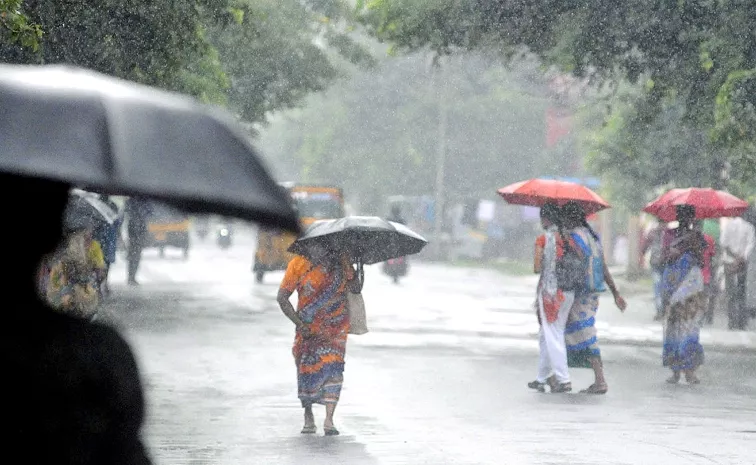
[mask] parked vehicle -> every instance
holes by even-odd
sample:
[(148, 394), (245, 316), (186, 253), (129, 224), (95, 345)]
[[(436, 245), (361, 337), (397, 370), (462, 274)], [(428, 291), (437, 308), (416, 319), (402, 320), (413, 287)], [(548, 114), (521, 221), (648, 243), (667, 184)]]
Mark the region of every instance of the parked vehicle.
[[(283, 184), (289, 191), (303, 227), (305, 228), (317, 220), (339, 218), (344, 216), (344, 199), (342, 189), (337, 187), (314, 185), (305, 185)], [(265, 273), (270, 271), (285, 270), (293, 255), (286, 251), (297, 236), (281, 231), (261, 228), (258, 233), (258, 241), (252, 268), (258, 283), (263, 281)]]
[(189, 232), (190, 228), (190, 222), (188, 214), (161, 203), (154, 203), (152, 206), (152, 212), (148, 220), (148, 231), (145, 248), (158, 248), (161, 257), (164, 257), (166, 247), (180, 248), (183, 252), (184, 258), (188, 258), (190, 246)]

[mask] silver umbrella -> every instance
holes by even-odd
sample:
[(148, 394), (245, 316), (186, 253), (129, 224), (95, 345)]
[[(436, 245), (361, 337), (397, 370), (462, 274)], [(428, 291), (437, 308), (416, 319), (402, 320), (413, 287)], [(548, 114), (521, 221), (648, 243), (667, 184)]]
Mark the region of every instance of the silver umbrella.
[(402, 224), (392, 222), (379, 217), (365, 216), (351, 216), (333, 220), (321, 220), (314, 223), (289, 247), (288, 251), (308, 257), (311, 246), (323, 247), (336, 252), (343, 251), (348, 253), (355, 262), (366, 264), (372, 264), (403, 256), (412, 255), (418, 253), (427, 245), (427, 241), (421, 236)]
[(190, 98), (81, 69), (63, 66), (26, 66), (0, 65), (0, 171), (61, 181), (95, 191), (112, 194), (149, 196), (168, 201), (188, 211), (215, 213), (237, 217), (291, 230), (298, 231), (299, 225), (287, 193), (274, 181), (251, 145), (245, 132), (229, 114), (201, 104)]

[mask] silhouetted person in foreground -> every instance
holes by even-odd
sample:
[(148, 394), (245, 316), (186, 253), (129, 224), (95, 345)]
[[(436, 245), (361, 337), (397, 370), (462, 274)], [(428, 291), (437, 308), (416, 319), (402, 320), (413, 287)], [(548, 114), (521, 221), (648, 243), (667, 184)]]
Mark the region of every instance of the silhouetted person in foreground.
[(128, 249), (127, 253), (128, 269), (128, 285), (138, 285), (136, 277), (141, 259), (141, 255), (146, 241), (148, 230), (147, 224), (150, 212), (148, 201), (144, 199), (135, 197), (131, 197), (126, 201), (125, 210), (125, 214), (128, 220), (127, 230), (128, 238)]
[(53, 311), (39, 296), (36, 281), (37, 267), (43, 256), (54, 249), (61, 237), (62, 217), (68, 196), (69, 186), (65, 184), (0, 174), (0, 187), (3, 217), (8, 224), (21, 225), (23, 230), (13, 227), (0, 228), (0, 241), (9, 253), (5, 256), (3, 285), (6, 293), (0, 340), (3, 373), (1, 387), (5, 432), (1, 436), (3, 456), (18, 463), (41, 464), (150, 464), (139, 436), (144, 414), (144, 400), (136, 363), (129, 346), (115, 330), (103, 325), (78, 319)]

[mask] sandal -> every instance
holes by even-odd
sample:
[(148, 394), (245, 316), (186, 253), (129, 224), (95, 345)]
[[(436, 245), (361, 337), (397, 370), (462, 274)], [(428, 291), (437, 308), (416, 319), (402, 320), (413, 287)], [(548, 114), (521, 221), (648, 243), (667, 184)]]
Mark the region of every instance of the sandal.
[(586, 389), (580, 391), (580, 393), (587, 394), (602, 395), (607, 393), (608, 391), (608, 387), (606, 384), (602, 385), (599, 385), (594, 383)]
[(691, 375), (691, 376), (686, 375), (686, 382), (691, 385), (697, 385), (701, 383), (700, 379), (695, 375)]
[(680, 380), (680, 374), (681, 373), (677, 372), (675, 373), (665, 381), (669, 384), (678, 384)]
[(552, 392), (558, 389), (559, 385), (559, 384), (556, 379), (555, 375), (551, 375), (548, 379), (547, 377), (546, 383), (549, 387)]
[(325, 436), (337, 436), (341, 433), (335, 427), (331, 426), (332, 427), (324, 427), (324, 430)]
[(572, 391), (572, 386), (570, 382), (566, 382), (568, 383), (560, 383), (551, 388), (551, 393), (567, 393)]
[(528, 388), (536, 390), (541, 393), (545, 393), (545, 389), (546, 383), (544, 383), (540, 382), (536, 380), (531, 382), (527, 383)]
[(308, 426), (304, 426), (301, 432), (301, 434), (314, 434), (317, 432), (317, 428), (315, 425), (312, 425)]

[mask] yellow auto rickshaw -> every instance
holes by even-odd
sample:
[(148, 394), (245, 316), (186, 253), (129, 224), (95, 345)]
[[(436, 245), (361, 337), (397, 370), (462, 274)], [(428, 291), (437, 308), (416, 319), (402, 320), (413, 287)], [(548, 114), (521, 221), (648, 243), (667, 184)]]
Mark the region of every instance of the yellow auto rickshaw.
[[(284, 185), (290, 193), (295, 208), (299, 215), (303, 228), (305, 228), (317, 220), (340, 218), (344, 216), (344, 199), (342, 189), (334, 187), (313, 185)], [(272, 271), (285, 270), (293, 255), (286, 251), (297, 236), (277, 230), (265, 229), (261, 228), (258, 233), (257, 247), (252, 268), (257, 282), (262, 282), (266, 272)]]
[(151, 212), (148, 219), (147, 226), (148, 232), (145, 245), (145, 248), (158, 248), (161, 257), (164, 257), (166, 248), (169, 247), (177, 248), (182, 250), (184, 258), (188, 258), (190, 246), (190, 220), (189, 215), (164, 204), (155, 202), (151, 206)]

